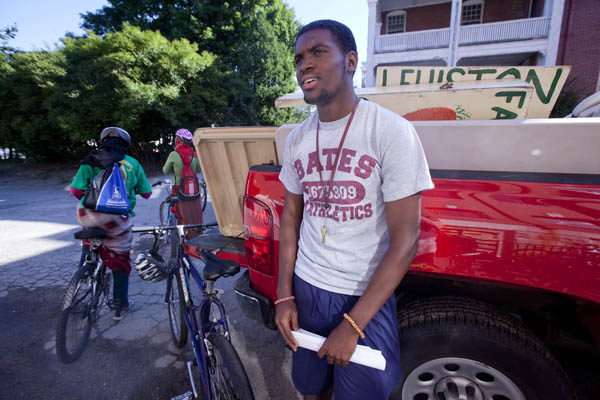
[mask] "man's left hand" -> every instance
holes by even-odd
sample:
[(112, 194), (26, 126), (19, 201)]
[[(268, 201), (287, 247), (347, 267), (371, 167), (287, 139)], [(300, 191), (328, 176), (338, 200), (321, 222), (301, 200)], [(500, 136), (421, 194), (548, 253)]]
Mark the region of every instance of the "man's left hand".
[(320, 358), (327, 355), (327, 361), (329, 364), (333, 364), (345, 367), (348, 365), (349, 361), (355, 350), (359, 336), (349, 323), (343, 320), (329, 335), (316, 355)]

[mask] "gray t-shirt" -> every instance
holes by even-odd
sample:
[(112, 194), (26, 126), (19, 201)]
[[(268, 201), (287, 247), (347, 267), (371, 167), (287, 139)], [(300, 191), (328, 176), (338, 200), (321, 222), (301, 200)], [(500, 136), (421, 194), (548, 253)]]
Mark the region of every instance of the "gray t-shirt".
[[(362, 100), (358, 106), (342, 149), (331, 190), (328, 210), (324, 209), (325, 199), (335, 159), (343, 132), (350, 115), (334, 122), (319, 122), (319, 156), (316, 151), (316, 133), (318, 114), (314, 114), (291, 132), (286, 141), (280, 178), (287, 190), (295, 194), (303, 194), (304, 206), (295, 270), (300, 278), (315, 286), (333, 292), (352, 295), (363, 295), (371, 277), (388, 247), (389, 240), (384, 203), (404, 198), (419, 192), (433, 188), (426, 159), (419, 139), (412, 124), (396, 114), (371, 102)], [(325, 242), (321, 239), (324, 225), (326, 229)], [(318, 174), (321, 167), (322, 182)]]

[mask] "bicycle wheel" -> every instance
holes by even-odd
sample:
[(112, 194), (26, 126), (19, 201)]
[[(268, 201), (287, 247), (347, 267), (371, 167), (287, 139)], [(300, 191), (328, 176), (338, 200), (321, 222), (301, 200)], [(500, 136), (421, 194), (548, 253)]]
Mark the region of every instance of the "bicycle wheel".
[(201, 194), (202, 202), (202, 211), (204, 211), (206, 207), (207, 203), (207, 187), (205, 182), (203, 180), (200, 185)]
[(163, 227), (168, 220), (168, 216), (170, 215), (170, 203), (165, 200), (161, 202), (159, 209), (159, 215), (160, 225)]
[(104, 264), (101, 271), (99, 275), (99, 279), (97, 289), (94, 300), (93, 304), (92, 309), (93, 322), (97, 321), (102, 307), (106, 302), (109, 297), (112, 284), (112, 275), (111, 271), (107, 269), (106, 265)]
[(176, 273), (171, 280), (172, 284), (168, 306), (168, 310), (170, 326), (173, 342), (177, 348), (181, 348), (185, 346), (188, 336), (188, 331), (184, 316), (185, 309), (185, 305), (183, 289), (183, 285), (179, 273)]
[(90, 312), (93, 299), (92, 296), (92, 278), (86, 264), (85, 264), (75, 272), (68, 285), (63, 300), (61, 307), (62, 312), (57, 322), (56, 341), (56, 347), (57, 355), (60, 361), (67, 364), (76, 360), (81, 354), (85, 348), (91, 331), (92, 320), (92, 316)]
[[(167, 241), (170, 251), (170, 258), (174, 260), (177, 256), (177, 254), (179, 243), (179, 234), (177, 230), (172, 230), (168, 232)], [(176, 216), (170, 212), (168, 222), (170, 227), (178, 224), (177, 223)]]
[(254, 395), (248, 377), (239, 357), (234, 347), (223, 335), (212, 333), (207, 336), (209, 351), (209, 371), (211, 382), (211, 391), (215, 399), (238, 400), (254, 400)]

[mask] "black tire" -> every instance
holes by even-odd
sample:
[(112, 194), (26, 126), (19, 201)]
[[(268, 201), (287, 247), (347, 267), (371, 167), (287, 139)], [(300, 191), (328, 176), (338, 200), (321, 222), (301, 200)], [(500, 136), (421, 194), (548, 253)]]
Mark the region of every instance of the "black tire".
[(170, 208), (170, 203), (165, 200), (165, 201), (161, 202), (159, 209), (159, 216), (160, 224), (161, 226), (165, 226), (169, 216), (171, 215), (170, 213), (169, 206)]
[(92, 323), (98, 320), (100, 312), (103, 306), (110, 297), (110, 293), (112, 286), (112, 274), (110, 270), (104, 265), (100, 274), (100, 281), (97, 289), (96, 298), (93, 303), (92, 314)]
[[(171, 230), (168, 234), (167, 240), (170, 251), (170, 259), (176, 259), (179, 243), (179, 234), (177, 230)], [(172, 213), (170, 213), (168, 222), (170, 227), (171, 226), (177, 225), (177, 221), (175, 215)]]
[(220, 400), (254, 400), (254, 397), (250, 382), (242, 363), (234, 347), (222, 334), (210, 333), (207, 338), (211, 348), (209, 359), (209, 372), (211, 379), (211, 387), (213, 394), (213, 398)]
[(207, 202), (207, 187), (205, 183), (201, 181), (200, 185), (202, 204), (202, 210), (203, 212), (206, 208)]
[(172, 279), (171, 295), (168, 304), (169, 324), (172, 336), (173, 342), (177, 348), (183, 348), (187, 342), (188, 336), (188, 331), (184, 315), (185, 308), (183, 286), (179, 272), (177, 272)]
[(57, 322), (56, 341), (56, 348), (58, 359), (65, 364), (71, 363), (77, 359), (85, 349), (91, 330), (92, 321), (91, 308), (93, 299), (92, 295), (91, 278), (86, 271), (85, 264), (75, 272), (68, 285), (61, 306), (61, 313)]
[(512, 400), (574, 399), (569, 380), (546, 346), (521, 323), (510, 316), (485, 303), (464, 298), (450, 297), (440, 297), (411, 302), (401, 307), (398, 313), (399, 335), (403, 374), (390, 399), (417, 400), (434, 400), (471, 393), (469, 398), (478, 398)]

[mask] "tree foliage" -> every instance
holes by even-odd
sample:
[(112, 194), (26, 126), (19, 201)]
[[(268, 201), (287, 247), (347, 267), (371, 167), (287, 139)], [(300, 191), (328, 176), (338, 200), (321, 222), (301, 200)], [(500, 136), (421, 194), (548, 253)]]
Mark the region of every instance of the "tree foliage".
[(8, 44), (10, 40), (16, 38), (17, 28), (15, 24), (11, 26), (7, 26), (0, 29), (0, 52), (4, 55), (12, 53), (16, 50)]
[[(215, 85), (210, 70), (216, 57), (208, 52), (198, 52), (197, 46), (184, 39), (171, 42), (157, 32), (143, 31), (139, 28), (125, 25), (121, 31), (109, 34), (102, 38), (93, 34), (86, 38), (63, 38), (64, 47), (54, 52), (13, 53), (9, 67), (0, 79), (0, 100), (3, 104), (1, 117), (0, 144), (10, 145), (30, 157), (51, 161), (79, 158), (89, 150), (89, 143), (95, 141), (102, 128), (113, 125), (121, 126), (133, 135), (135, 154), (143, 158), (154, 151), (155, 143), (166, 143), (176, 126), (204, 126), (214, 117), (210, 113), (198, 115), (191, 111), (206, 106), (206, 101), (196, 93), (205, 80), (208, 86)], [(211, 79), (204, 79), (205, 74)], [(219, 106), (214, 109), (219, 113)]]
[(222, 78), (221, 87), (227, 95), (227, 106), (220, 120), (214, 122), (221, 125), (233, 125), (280, 124), (288, 121), (294, 110), (275, 110), (273, 105), (276, 98), (295, 89), (293, 58), (294, 41), (299, 25), (294, 19), (293, 11), (280, 0), (171, 0), (167, 1), (147, 0), (109, 0), (110, 5), (96, 12), (83, 15), (83, 26), (101, 35), (119, 31), (125, 22), (143, 29), (158, 30), (169, 39), (187, 38), (201, 49), (216, 55), (215, 63)]
[(70, 35), (62, 39), (62, 46), (54, 51), (17, 52), (8, 44), (16, 32), (16, 27), (3, 28), (0, 33), (0, 146), (12, 148), (28, 157), (48, 161), (78, 160), (88, 151), (102, 128), (112, 125), (121, 126), (132, 133), (134, 144), (133, 153), (144, 161), (170, 147), (173, 132), (179, 127), (195, 128), (205, 126), (277, 124), (297, 121), (300, 115), (294, 110), (276, 110), (273, 103), (277, 97), (294, 89), (293, 46), (298, 27), (291, 10), (280, 0), (234, 0), (227, 2), (212, 0), (109, 0), (110, 5), (97, 12), (83, 15), (83, 26), (91, 30), (81, 38)]

